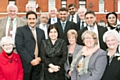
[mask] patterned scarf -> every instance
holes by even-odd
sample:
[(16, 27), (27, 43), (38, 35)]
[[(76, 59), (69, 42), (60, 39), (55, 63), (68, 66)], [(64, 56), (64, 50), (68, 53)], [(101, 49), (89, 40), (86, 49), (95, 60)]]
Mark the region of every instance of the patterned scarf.
[(50, 39), (46, 39), (48, 40), (43, 40), (43, 44), (46, 51), (47, 56), (49, 57), (53, 57), (57, 55), (60, 55), (61, 54), (60, 50), (61, 51), (64, 40), (60, 39), (57, 39), (54, 45), (52, 43)]

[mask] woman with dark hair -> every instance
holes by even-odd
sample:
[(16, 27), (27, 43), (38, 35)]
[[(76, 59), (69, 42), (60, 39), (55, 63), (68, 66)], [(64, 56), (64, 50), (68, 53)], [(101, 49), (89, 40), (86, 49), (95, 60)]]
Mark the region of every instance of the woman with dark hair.
[(111, 12), (107, 14), (106, 17), (107, 25), (106, 25), (109, 31), (110, 30), (114, 29), (117, 30), (119, 33), (119, 26), (120, 26), (118, 22), (119, 22), (117, 14), (115, 12)]
[(56, 26), (54, 25), (50, 25), (48, 29), (48, 36), (49, 38), (45, 40), (42, 41), (41, 46), (41, 56), (43, 63), (45, 67), (44, 68), (44, 80), (63, 80), (65, 79), (65, 75), (64, 64), (66, 61), (67, 57), (67, 53), (68, 49), (67, 51), (67, 46), (64, 40), (58, 38), (58, 30)]

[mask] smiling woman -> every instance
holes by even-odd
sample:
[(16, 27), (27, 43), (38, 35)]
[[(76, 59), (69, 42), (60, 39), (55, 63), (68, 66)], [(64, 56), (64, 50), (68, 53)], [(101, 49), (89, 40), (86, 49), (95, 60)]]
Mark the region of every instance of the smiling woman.
[[(7, 37), (3, 37), (1, 40), (1, 43), (2, 51), (0, 55), (0, 80), (23, 80), (23, 70), (21, 61), (19, 55), (13, 52), (14, 42), (14, 41), (11, 37), (5, 36)], [(14, 77), (13, 75), (14, 73)]]
[(119, 46), (120, 40), (120, 36), (117, 31), (113, 30), (111, 30), (107, 31), (103, 36), (103, 39), (105, 43), (106, 43), (108, 48), (107, 53), (107, 63), (108, 61), (106, 68), (106, 69), (103, 76), (102, 80), (120, 80), (120, 75), (119, 77), (120, 71), (120, 44)]
[(49, 37), (48, 39), (42, 41), (41, 45), (41, 49), (40, 54), (41, 52), (41, 58), (43, 62), (45, 67), (44, 68), (44, 73), (45, 71), (44, 76), (44, 80), (64, 80), (65, 78), (64, 64), (67, 58), (67, 46), (64, 40), (58, 38), (58, 30), (56, 26), (54, 25), (50, 25), (48, 29), (48, 33)]
[(82, 38), (85, 45), (81, 50), (80, 48), (80, 50), (75, 57), (72, 62), (71, 65), (70, 72), (71, 70), (71, 80), (101, 80), (101, 78), (105, 69), (107, 61), (106, 55), (105, 51), (104, 51), (98, 47), (97, 43), (98, 41), (97, 42), (97, 37), (96, 33), (92, 32), (94, 31), (87, 31), (89, 30), (85, 31), (82, 35)]

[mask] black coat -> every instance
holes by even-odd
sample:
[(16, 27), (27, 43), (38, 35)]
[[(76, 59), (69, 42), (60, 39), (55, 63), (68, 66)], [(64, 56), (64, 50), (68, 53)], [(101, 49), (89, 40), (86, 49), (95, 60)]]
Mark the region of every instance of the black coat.
[[(118, 56), (117, 56), (113, 58), (109, 66), (109, 57), (107, 57), (107, 63), (108, 61), (105, 72), (104, 73), (103, 78), (100, 80), (120, 80), (120, 60), (118, 60)], [(120, 57), (120, 56), (119, 55), (119, 57)]]
[[(65, 79), (65, 75), (64, 64), (66, 61), (67, 57), (67, 53), (68, 49), (67, 51), (67, 46), (64, 40), (60, 39), (57, 40), (54, 45), (52, 43), (50, 39), (46, 39), (48, 40), (43, 40), (41, 46), (41, 50), (40, 54), (41, 52), (41, 57), (44, 64), (44, 80), (64, 80)], [(48, 66), (51, 62), (53, 65), (57, 65), (60, 66), (60, 71), (51, 73), (49, 72), (48, 71), (49, 66)]]

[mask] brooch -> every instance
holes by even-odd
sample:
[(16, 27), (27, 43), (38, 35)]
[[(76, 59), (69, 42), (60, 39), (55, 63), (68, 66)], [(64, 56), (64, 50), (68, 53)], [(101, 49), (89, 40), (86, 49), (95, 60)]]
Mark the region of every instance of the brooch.
[(118, 57), (117, 60), (120, 61), (120, 57)]

